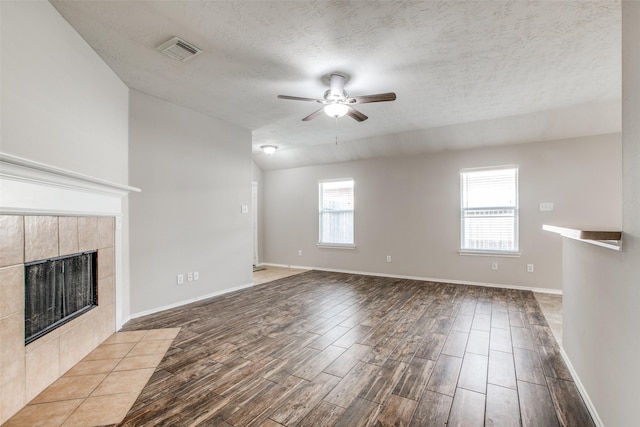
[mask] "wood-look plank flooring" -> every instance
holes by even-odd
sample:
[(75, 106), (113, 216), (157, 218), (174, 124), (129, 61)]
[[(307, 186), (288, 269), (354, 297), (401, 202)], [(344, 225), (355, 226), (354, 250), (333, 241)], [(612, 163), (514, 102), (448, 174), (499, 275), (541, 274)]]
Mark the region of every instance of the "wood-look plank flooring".
[(128, 426), (404, 426), (589, 426), (594, 424), (560, 355), (557, 345), (532, 292), (324, 272), (310, 271), (244, 290), (133, 320), (123, 330), (181, 327), (178, 336), (121, 425)]

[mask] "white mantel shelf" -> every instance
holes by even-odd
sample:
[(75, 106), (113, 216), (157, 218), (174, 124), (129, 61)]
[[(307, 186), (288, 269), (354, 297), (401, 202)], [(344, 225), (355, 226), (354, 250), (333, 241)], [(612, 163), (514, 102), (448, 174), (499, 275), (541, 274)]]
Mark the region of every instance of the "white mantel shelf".
[(0, 153), (0, 214), (48, 214), (71, 215), (112, 215), (117, 217), (122, 214), (122, 198), (131, 192), (139, 192), (140, 189), (90, 176), (5, 153)]
[[(89, 190), (122, 194), (126, 194), (130, 192), (140, 192), (138, 188), (116, 183), (71, 171), (53, 166), (5, 153), (0, 152), (0, 176), (9, 179), (28, 181), (40, 181), (49, 185), (57, 185)], [(46, 175), (46, 179), (42, 177)]]
[(543, 225), (543, 230), (553, 232), (559, 234), (564, 237), (603, 247), (614, 250), (619, 251), (622, 249), (622, 231), (605, 227), (593, 227), (589, 226), (585, 227), (579, 226), (559, 226), (547, 225)]

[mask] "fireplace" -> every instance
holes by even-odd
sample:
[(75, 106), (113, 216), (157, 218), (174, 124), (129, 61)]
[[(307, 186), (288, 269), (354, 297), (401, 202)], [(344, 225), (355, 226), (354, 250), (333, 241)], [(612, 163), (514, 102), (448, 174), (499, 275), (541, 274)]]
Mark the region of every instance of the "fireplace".
[[(124, 302), (123, 243), (127, 241), (123, 225), (123, 200), (130, 191), (140, 191), (134, 188), (0, 152), (0, 186), (2, 193), (0, 200), (0, 344), (0, 425), (4, 422), (117, 330), (127, 319)], [(94, 264), (90, 269), (95, 278), (95, 289), (79, 298), (83, 304), (75, 304), (81, 310), (77, 317), (52, 321), (57, 326), (30, 343), (25, 344), (25, 336), (34, 334), (26, 331), (26, 312), (25, 289), (28, 273), (25, 265), (34, 265), (44, 260), (59, 260), (75, 254), (91, 254)], [(91, 305), (92, 297), (99, 305)], [(85, 293), (76, 289), (74, 295)], [(72, 299), (65, 297), (67, 304)]]
[(25, 264), (25, 345), (30, 343), (88, 311), (98, 305), (97, 270), (97, 250), (85, 253), (77, 254), (32, 262)]

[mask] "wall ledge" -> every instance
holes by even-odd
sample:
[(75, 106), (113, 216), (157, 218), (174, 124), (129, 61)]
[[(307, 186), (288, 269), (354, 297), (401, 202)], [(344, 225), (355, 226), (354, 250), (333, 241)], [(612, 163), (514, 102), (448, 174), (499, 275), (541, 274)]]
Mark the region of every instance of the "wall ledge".
[(53, 166), (5, 153), (0, 152), (0, 178), (4, 179), (77, 190), (81, 190), (121, 195), (125, 195), (130, 192), (137, 192), (142, 191), (138, 188), (116, 183)]
[(622, 251), (622, 231), (606, 227), (557, 226), (548, 225), (543, 225), (543, 230), (559, 234), (563, 237), (572, 239), (618, 251)]

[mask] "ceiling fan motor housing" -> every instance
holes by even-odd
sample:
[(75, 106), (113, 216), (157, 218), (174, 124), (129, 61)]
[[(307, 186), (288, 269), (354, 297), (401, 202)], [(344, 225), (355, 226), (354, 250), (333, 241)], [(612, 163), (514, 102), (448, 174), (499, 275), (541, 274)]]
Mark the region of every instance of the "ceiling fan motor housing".
[[(330, 87), (329, 92), (332, 99), (344, 99), (347, 97), (344, 88), (346, 78), (342, 75), (338, 74), (330, 74)], [(324, 98), (327, 98), (326, 93)]]

